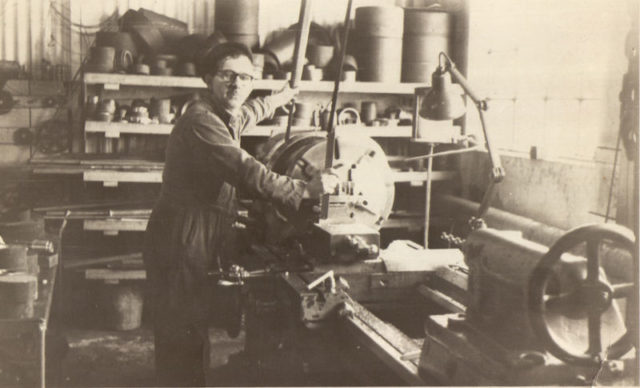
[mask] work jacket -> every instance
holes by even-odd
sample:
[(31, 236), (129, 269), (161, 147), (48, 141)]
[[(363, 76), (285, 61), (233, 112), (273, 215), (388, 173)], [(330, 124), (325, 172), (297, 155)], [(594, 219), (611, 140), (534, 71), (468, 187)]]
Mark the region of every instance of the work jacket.
[(225, 242), (229, 239), (229, 235), (236, 213), (236, 188), (245, 190), (249, 195), (273, 201), (279, 205), (295, 209), (299, 207), (305, 187), (305, 182), (274, 173), (240, 147), (240, 136), (245, 129), (253, 126), (273, 112), (270, 96), (251, 100), (245, 103), (237, 115), (232, 116), (214, 103), (208, 93), (198, 102), (192, 105), (176, 123), (168, 139), (160, 199), (155, 206), (149, 221), (145, 238), (144, 260), (151, 290), (151, 299), (164, 314), (181, 316), (189, 320), (206, 320), (206, 309), (203, 304), (209, 305), (209, 287), (212, 282), (207, 277), (207, 273), (224, 267)]

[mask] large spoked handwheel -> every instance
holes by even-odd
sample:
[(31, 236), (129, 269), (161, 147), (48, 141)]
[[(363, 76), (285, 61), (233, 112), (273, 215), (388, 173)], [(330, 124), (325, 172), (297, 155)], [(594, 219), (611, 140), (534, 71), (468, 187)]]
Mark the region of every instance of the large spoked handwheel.
[[(638, 283), (628, 283), (612, 286), (600, 276), (600, 247), (603, 242), (611, 243), (618, 247), (629, 251), (635, 260), (634, 235), (628, 229), (609, 224), (581, 226), (568, 232), (557, 241), (540, 261), (532, 273), (529, 283), (528, 303), (531, 327), (537, 337), (551, 354), (567, 363), (587, 366), (598, 364), (604, 359), (616, 359), (627, 353), (634, 346), (635, 338), (632, 326), (627, 318), (627, 331), (614, 343), (603, 350), (601, 316), (612, 304), (614, 298), (628, 298), (627, 315), (631, 320), (638, 319), (637, 314), (633, 309), (637, 302)], [(582, 354), (576, 354), (565, 349), (554, 340), (544, 317), (550, 311), (575, 311), (577, 305), (587, 320), (588, 334), (588, 349)], [(563, 253), (568, 252), (582, 243), (586, 243), (586, 278), (577, 281), (579, 285), (569, 292), (549, 293), (549, 286), (554, 274), (554, 270)]]

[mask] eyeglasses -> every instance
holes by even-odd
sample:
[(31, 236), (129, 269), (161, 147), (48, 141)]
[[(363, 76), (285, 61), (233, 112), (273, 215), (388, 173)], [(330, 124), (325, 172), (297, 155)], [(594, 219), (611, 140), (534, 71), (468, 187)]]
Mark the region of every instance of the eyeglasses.
[(232, 82), (236, 79), (239, 79), (240, 81), (247, 82), (251, 81), (255, 78), (251, 75), (246, 73), (236, 73), (235, 71), (231, 70), (221, 70), (216, 73), (223, 81), (228, 82)]

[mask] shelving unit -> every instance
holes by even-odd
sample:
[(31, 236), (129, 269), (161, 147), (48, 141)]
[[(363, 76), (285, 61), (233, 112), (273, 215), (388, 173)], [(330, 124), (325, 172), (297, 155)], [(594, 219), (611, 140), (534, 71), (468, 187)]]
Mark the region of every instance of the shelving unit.
[[(139, 124), (124, 122), (115, 122), (85, 121), (85, 132), (90, 133), (103, 133), (106, 138), (119, 138), (121, 134), (167, 135), (172, 131), (173, 124)], [(347, 125), (345, 126), (337, 127), (338, 133), (345, 132), (357, 133), (377, 138), (409, 138), (411, 135), (411, 126), (379, 126)], [(243, 137), (268, 137), (279, 132), (283, 132), (285, 128), (277, 126), (260, 125), (249, 129), (243, 133)], [(311, 130), (320, 130), (319, 127), (310, 127), (293, 127), (292, 131)]]
[[(84, 136), (100, 140), (112, 153), (107, 152), (100, 154), (86, 153), (76, 159), (51, 163), (34, 164), (34, 173), (80, 175), (84, 182), (98, 183), (105, 187), (117, 187), (123, 183), (159, 184), (162, 180), (163, 163), (144, 160), (138, 156), (118, 153), (116, 145), (134, 138), (160, 140), (171, 133), (174, 124), (140, 124), (125, 122), (109, 122), (86, 120), (84, 124)], [(127, 101), (136, 98), (146, 99), (153, 97), (167, 98), (204, 89), (207, 85), (198, 77), (158, 76), (119, 74), (85, 73), (83, 81), (85, 96), (95, 95)], [(368, 100), (378, 101), (383, 106), (398, 102), (406, 102), (422, 84), (400, 83), (347, 82), (341, 84), (340, 92), (346, 94), (341, 103)], [(142, 232), (146, 229), (148, 217), (125, 218), (117, 217), (82, 218), (82, 229), (91, 232), (100, 232), (106, 236), (116, 236), (123, 232)], [(358, 133), (391, 144), (408, 141), (412, 133), (412, 126), (367, 126), (360, 124), (337, 126), (337, 135)], [(304, 92), (303, 99), (308, 98), (312, 101), (329, 98), (334, 86), (332, 81), (302, 81), (299, 85), (300, 92)], [(395, 217), (395, 210), (382, 228), (402, 228), (413, 231), (420, 229), (423, 223), (422, 215), (414, 212), (410, 217), (403, 216), (406, 211), (400, 210)], [(411, 186), (423, 186), (428, 177), (427, 171), (402, 171), (395, 169), (392, 178), (394, 182)], [(242, 137), (260, 142), (270, 136), (284, 131), (285, 127), (269, 125), (259, 125), (244, 132)], [(445, 142), (459, 134), (459, 129), (451, 126), (447, 127), (433, 125), (434, 142)], [(255, 80), (254, 90), (266, 92), (281, 89), (286, 80)], [(445, 181), (455, 179), (458, 174), (453, 171), (431, 171), (431, 181)], [(293, 127), (293, 131), (321, 130), (317, 126)], [(91, 273), (96, 276), (115, 276), (119, 278), (122, 274)], [(392, 164), (402, 157), (390, 155), (389, 159)]]
[[(189, 88), (200, 89), (206, 88), (205, 83), (197, 77), (163, 76), (98, 73), (84, 73), (84, 83), (88, 85), (103, 85), (106, 90), (118, 90), (121, 85), (156, 87)], [(407, 95), (413, 93), (415, 88), (424, 86), (424, 84), (416, 83), (389, 83), (367, 82), (342, 82), (339, 90), (344, 93), (395, 94)], [(299, 81), (299, 91), (320, 92), (333, 92), (334, 81)], [(283, 86), (286, 80), (254, 80), (253, 85), (254, 90), (280, 90)]]
[[(116, 187), (120, 183), (161, 183), (162, 179), (162, 169), (158, 168), (149, 168), (145, 170), (141, 167), (139, 171), (134, 171), (120, 170), (116, 167), (112, 167), (94, 168), (90, 166), (83, 167), (76, 165), (58, 165), (56, 166), (40, 166), (33, 169), (34, 173), (45, 174), (62, 174), (67, 175), (82, 174), (84, 182), (100, 182), (106, 187)], [(404, 182), (421, 183), (426, 181), (427, 177), (427, 171), (399, 171), (397, 170), (392, 172), (392, 180), (397, 183)], [(432, 181), (438, 181), (449, 180), (457, 177), (457, 173), (453, 171), (432, 171)]]

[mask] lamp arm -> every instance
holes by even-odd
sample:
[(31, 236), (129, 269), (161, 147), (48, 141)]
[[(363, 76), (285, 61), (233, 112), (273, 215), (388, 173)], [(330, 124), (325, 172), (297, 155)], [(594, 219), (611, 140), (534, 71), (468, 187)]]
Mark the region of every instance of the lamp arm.
[[(453, 81), (459, 84), (465, 93), (474, 103), (478, 111), (483, 133), (491, 163), (491, 178), (493, 182), (498, 183), (504, 178), (505, 172), (499, 156), (491, 144), (490, 136), (487, 130), (483, 112), (488, 109), (488, 105), (485, 99), (481, 99), (471, 88), (465, 77), (460, 72), (456, 67), (453, 61), (443, 52), (441, 52), (439, 58), (441, 62), (440, 65), (444, 71), (449, 71)], [(443, 59), (445, 60), (445, 64), (442, 63)]]
[(456, 67), (452, 60), (444, 53), (440, 53), (440, 60), (446, 59), (446, 63), (444, 66), (445, 71), (449, 71), (453, 81), (457, 83), (461, 86), (465, 93), (473, 102), (478, 112), (485, 141), (491, 165), (490, 180), (489, 184), (480, 204), (477, 215), (472, 221), (479, 219), (485, 214), (494, 195), (495, 191), (495, 185), (503, 180), (505, 176), (505, 171), (501, 163), (500, 157), (492, 145), (492, 141), (487, 128), (484, 116), (484, 111), (488, 110), (488, 105), (485, 99), (481, 99), (478, 95), (474, 93), (466, 79)]
[(490, 176), (493, 183), (499, 183), (503, 179), (505, 175), (505, 171), (501, 163), (501, 160), (498, 154), (493, 147), (490, 138), (489, 133), (486, 126), (483, 111), (479, 106), (477, 106), (483, 134), (485, 138), (486, 146), (490, 160), (491, 164), (491, 171)]
[(446, 68), (450, 72), (453, 81), (461, 86), (465, 93), (474, 103), (480, 110), (487, 110), (487, 105), (485, 100), (480, 98), (471, 88), (465, 77), (460, 72), (456, 67), (454, 63), (450, 59)]

